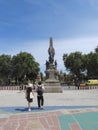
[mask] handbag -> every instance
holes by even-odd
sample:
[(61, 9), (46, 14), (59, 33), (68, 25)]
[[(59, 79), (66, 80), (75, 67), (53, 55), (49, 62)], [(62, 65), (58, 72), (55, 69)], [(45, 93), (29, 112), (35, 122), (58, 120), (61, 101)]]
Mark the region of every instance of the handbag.
[(33, 99), (34, 97), (33, 93), (31, 91), (30, 93), (30, 99)]

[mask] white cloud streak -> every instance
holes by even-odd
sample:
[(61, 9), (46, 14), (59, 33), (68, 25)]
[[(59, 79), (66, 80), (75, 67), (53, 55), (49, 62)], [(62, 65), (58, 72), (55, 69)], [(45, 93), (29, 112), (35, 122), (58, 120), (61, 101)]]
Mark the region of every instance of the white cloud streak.
[[(98, 38), (96, 37), (89, 37), (87, 38), (82, 38), (66, 39), (53, 39), (53, 44), (55, 51), (55, 55), (54, 59), (57, 60), (58, 66), (58, 70), (60, 70), (64, 71), (65, 69), (64, 65), (63, 64), (63, 54), (68, 53), (68, 54), (72, 52), (78, 51), (82, 53), (83, 54), (87, 54), (94, 50), (97, 47), (98, 43)], [(47, 59), (48, 60), (49, 55), (48, 54), (49, 43), (49, 39), (45, 40), (34, 41), (30, 41), (24, 42), (19, 44), (21, 45), (14, 48), (12, 47), (8, 48), (10, 49), (5, 50), (6, 53), (11, 55), (15, 54), (13, 55), (17, 54), (22, 51), (25, 51), (32, 54), (38, 63), (40, 63), (40, 67), (42, 72), (44, 73), (45, 69), (45, 64)]]

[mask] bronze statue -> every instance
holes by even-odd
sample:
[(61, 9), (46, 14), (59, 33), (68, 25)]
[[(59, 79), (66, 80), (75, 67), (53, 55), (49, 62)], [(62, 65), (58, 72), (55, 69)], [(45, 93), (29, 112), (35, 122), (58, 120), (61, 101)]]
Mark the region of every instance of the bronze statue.
[(57, 61), (55, 59), (55, 69), (57, 69)]
[(54, 61), (54, 59), (55, 51), (53, 47), (52, 37), (51, 39), (50, 37), (50, 46), (48, 50), (49, 56), (49, 61), (52, 65)]
[(49, 69), (49, 63), (46, 59), (46, 69)]

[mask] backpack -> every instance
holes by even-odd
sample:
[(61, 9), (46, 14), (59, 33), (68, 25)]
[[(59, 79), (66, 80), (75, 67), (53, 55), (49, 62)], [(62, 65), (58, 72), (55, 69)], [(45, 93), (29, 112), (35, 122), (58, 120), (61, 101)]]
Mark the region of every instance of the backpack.
[(43, 90), (42, 86), (38, 86), (37, 90), (37, 94), (40, 96), (44, 95), (43, 94)]

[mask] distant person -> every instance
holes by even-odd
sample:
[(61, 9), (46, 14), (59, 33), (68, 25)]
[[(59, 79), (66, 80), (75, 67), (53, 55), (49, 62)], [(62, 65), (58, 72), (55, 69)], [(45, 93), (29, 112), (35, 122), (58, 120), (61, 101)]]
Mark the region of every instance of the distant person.
[(20, 91), (23, 90), (23, 84), (21, 84), (19, 89)]
[(44, 85), (42, 85), (41, 80), (40, 83), (39, 81), (36, 89), (37, 95), (37, 99), (38, 107), (39, 109), (43, 109), (44, 103), (44, 95), (43, 97), (44, 90), (44, 88), (45, 90)]
[(30, 82), (26, 87), (26, 98), (28, 102), (28, 111), (31, 111), (31, 104), (33, 101), (34, 96), (34, 92), (32, 88), (33, 86)]

